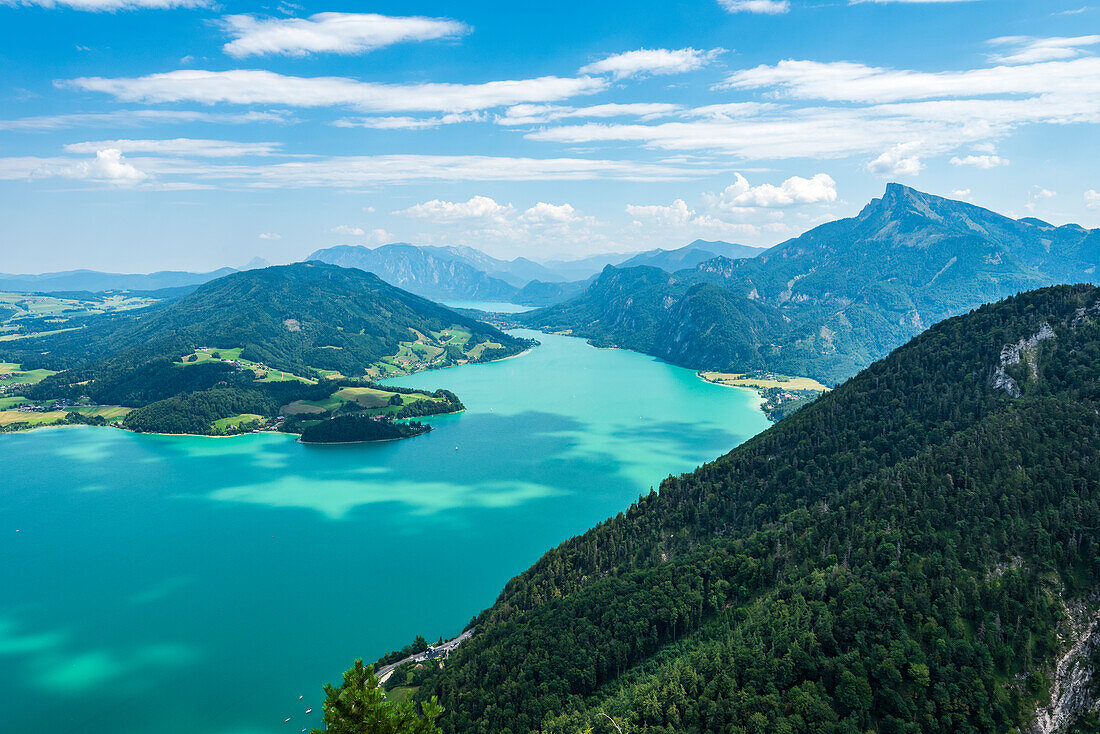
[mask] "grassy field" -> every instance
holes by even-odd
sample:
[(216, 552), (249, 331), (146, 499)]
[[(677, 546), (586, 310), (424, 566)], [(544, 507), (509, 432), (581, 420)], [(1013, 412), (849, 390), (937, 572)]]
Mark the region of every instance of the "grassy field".
[[(322, 400), (308, 401), (300, 400), (281, 407), (280, 415), (305, 415), (337, 410), (346, 403), (355, 403), (366, 409), (368, 413), (373, 415), (397, 412), (401, 406), (391, 406), (389, 402), (395, 392), (366, 387), (344, 387)], [(437, 399), (425, 393), (418, 392), (401, 396), (406, 403), (424, 400), (439, 402)]]
[(71, 410), (87, 416), (99, 416), (110, 422), (120, 422), (127, 415), (131, 412), (132, 408), (114, 405), (94, 405), (90, 406), (77, 406)]
[(6, 385), (17, 384), (35, 384), (41, 381), (47, 377), (56, 373), (51, 371), (42, 369), (26, 371), (21, 371), (19, 364), (0, 362), (0, 384)]
[(33, 426), (41, 426), (61, 422), (66, 416), (66, 411), (32, 412), (24, 412), (16, 410), (0, 410), (0, 427), (4, 427), (18, 423), (26, 423)]
[(254, 362), (240, 358), (242, 348), (217, 349), (209, 348), (198, 350), (190, 355), (185, 355), (183, 359), (174, 363), (178, 366), (186, 366), (212, 362), (235, 362), (242, 366), (253, 369), (257, 382), (274, 382), (297, 381), (310, 384), (316, 384), (316, 380), (298, 376), (292, 373), (268, 367), (260, 367)]
[(7, 410), (30, 402), (25, 398), (17, 396), (12, 396), (10, 397), (0, 397), (0, 410)]
[(794, 390), (812, 390), (824, 392), (830, 389), (814, 379), (804, 377), (795, 377), (783, 375), (772, 375), (768, 378), (746, 374), (711, 372), (700, 372), (699, 376), (706, 381), (724, 385), (732, 386), (762, 388), (774, 388)]
[(263, 422), (263, 417), (257, 414), (241, 414), (217, 420), (212, 425), (215, 430), (224, 431), (236, 427), (240, 427), (242, 424), (252, 422)]

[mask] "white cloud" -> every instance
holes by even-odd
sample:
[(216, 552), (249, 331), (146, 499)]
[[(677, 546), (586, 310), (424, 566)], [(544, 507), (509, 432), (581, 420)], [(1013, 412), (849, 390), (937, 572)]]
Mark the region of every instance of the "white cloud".
[(968, 155), (964, 157), (955, 156), (950, 159), (950, 164), (956, 166), (972, 166), (983, 169), (991, 169), (996, 167), (1009, 165), (1009, 160), (1000, 157), (995, 155)]
[(149, 174), (123, 159), (121, 151), (114, 149), (95, 150), (95, 158), (81, 160), (69, 158), (18, 158), (0, 159), (0, 179), (30, 179), (63, 178), (122, 186), (136, 185), (149, 178)]
[[(633, 220), (632, 225), (635, 235), (641, 235), (642, 241), (650, 244), (667, 243), (669, 238), (685, 239), (693, 236), (730, 237), (759, 237), (764, 230), (773, 231), (776, 223), (767, 223), (762, 226), (750, 223), (732, 223), (714, 215), (698, 212), (681, 199), (677, 199), (668, 205), (626, 205), (625, 211)], [(752, 210), (739, 210), (743, 213)], [(780, 218), (782, 213), (775, 213)]]
[(569, 204), (556, 205), (543, 202), (538, 202), (537, 204), (525, 210), (521, 217), (525, 221), (535, 224), (554, 225), (561, 225), (576, 221), (578, 217), (575, 208)]
[(261, 233), (257, 236), (261, 239), (266, 240), (276, 240), (281, 239), (281, 235), (277, 233), (269, 232)]
[(951, 195), (956, 199), (965, 200), (969, 200), (971, 196), (971, 189), (959, 189), (952, 191)]
[(735, 173), (735, 181), (718, 195), (705, 195), (704, 200), (718, 209), (761, 208), (780, 208), (798, 205), (833, 202), (837, 200), (836, 183), (828, 174), (820, 173), (808, 179), (796, 176), (788, 178), (779, 185), (765, 184), (751, 186), (747, 179), (739, 173)]
[[(378, 156), (354, 156), (320, 157), (268, 164), (244, 164), (151, 157), (133, 160), (140, 169), (163, 180), (170, 179), (191, 186), (227, 185), (250, 188), (358, 188), (424, 181), (569, 181), (596, 180), (669, 181), (697, 178), (714, 171), (670, 164), (575, 158), (518, 158), (499, 156), (382, 155)], [(53, 171), (79, 162), (75, 158), (0, 157), (0, 180), (24, 180), (35, 177), (35, 171)]]
[[(766, 100), (714, 105), (677, 111), (678, 120), (560, 125), (527, 133), (529, 139), (572, 144), (623, 142), (672, 151), (701, 150), (731, 154), (746, 160), (872, 156), (872, 170), (889, 175), (911, 175), (924, 167), (921, 158), (952, 153), (964, 146), (993, 155), (991, 144), (1023, 124), (1100, 124), (1100, 59), (1085, 57), (1071, 60), (948, 72), (924, 72), (884, 69), (846, 62), (787, 61), (736, 72), (721, 86), (757, 92)], [(825, 103), (805, 107), (776, 100), (784, 96), (797, 99), (825, 99)], [(918, 150), (910, 141), (923, 141)]]
[(610, 74), (616, 79), (620, 79), (643, 75), (663, 75), (683, 73), (701, 68), (718, 56), (724, 50), (718, 49), (707, 51), (692, 48), (674, 49), (642, 49), (616, 54), (582, 67), (579, 72), (583, 74)]
[(375, 244), (385, 244), (393, 241), (393, 237), (387, 230), (380, 228), (372, 229), (368, 236), (369, 241)]
[(659, 205), (636, 205), (628, 204), (625, 208), (626, 212), (638, 222), (642, 223), (647, 222), (663, 225), (687, 225), (695, 216), (695, 211), (689, 208), (684, 199), (677, 199), (667, 206)]
[(479, 219), (497, 222), (502, 222), (514, 211), (510, 205), (501, 205), (489, 197), (478, 195), (465, 202), (451, 202), (437, 199), (415, 205), (406, 209), (394, 212), (396, 214), (439, 221), (452, 221), (474, 219)]
[(919, 141), (910, 141), (912, 142), (898, 144), (883, 153), (867, 165), (868, 170), (874, 173), (885, 176), (911, 176), (916, 175), (925, 167), (917, 153), (923, 144)]
[(923, 4), (946, 3), (972, 2), (977, 0), (849, 0), (849, 5), (866, 4)]
[(1096, 210), (1100, 210), (1100, 192), (1090, 189), (1085, 192), (1084, 196), (1085, 206), (1090, 209)]
[(1028, 194), (1028, 201), (1025, 207), (1029, 212), (1034, 213), (1038, 207), (1039, 203), (1056, 197), (1057, 193), (1037, 185), (1034, 185)]
[(556, 105), (543, 105), (525, 104), (508, 107), (495, 121), (498, 125), (523, 125), (542, 124), (561, 119), (572, 118), (594, 118), (637, 117), (648, 119), (669, 115), (682, 108), (678, 105), (665, 103), (609, 103), (578, 108)]
[(119, 110), (105, 113), (78, 113), (29, 117), (4, 120), (0, 120), (0, 130), (30, 131), (54, 130), (81, 127), (141, 127), (156, 124), (199, 123), (221, 124), (290, 123), (297, 122), (286, 111), (255, 111), (239, 113), (216, 113), (193, 111), (152, 110)]
[(299, 56), (323, 52), (346, 54), (360, 53), (404, 42), (452, 38), (469, 32), (470, 28), (462, 23), (444, 18), (398, 17), (367, 13), (347, 13), (327, 12), (313, 15), (308, 18), (264, 18), (246, 14), (225, 16), (220, 22), (223, 29), (234, 39), (223, 47), (226, 53), (236, 58), (267, 54)]
[(113, 12), (121, 10), (152, 9), (191, 8), (210, 7), (210, 0), (0, 0), (0, 5), (17, 6), (36, 6), (46, 8), (51, 8), (63, 7), (75, 10), (95, 12)]
[(991, 39), (988, 43), (994, 46), (1009, 47), (1009, 52), (993, 54), (989, 58), (994, 62), (1009, 64), (1027, 64), (1047, 61), (1071, 59), (1088, 54), (1087, 47), (1100, 45), (1100, 34), (1075, 37), (1057, 37), (1039, 38), (1027, 36), (1008, 36)]
[(105, 149), (115, 149), (127, 154), (138, 153), (150, 153), (160, 155), (185, 155), (216, 158), (221, 157), (265, 156), (278, 153), (282, 143), (271, 142), (245, 143), (217, 140), (178, 138), (169, 140), (130, 140), (126, 139), (84, 142), (65, 145), (65, 151), (72, 153), (92, 153)]
[(729, 12), (734, 13), (745, 12), (763, 14), (783, 14), (790, 11), (790, 0), (718, 0), (720, 5)]
[(1071, 60), (955, 71), (929, 72), (890, 69), (849, 62), (827, 62), (787, 60), (771, 66), (763, 65), (735, 72), (721, 84), (721, 88), (746, 90), (771, 89), (778, 94), (800, 99), (818, 99), (839, 102), (885, 103), (906, 100), (934, 99), (1017, 94), (1095, 94), (1100, 88), (1100, 58), (1087, 57)]
[(391, 130), (414, 130), (431, 129), (446, 125), (467, 122), (477, 122), (482, 121), (486, 118), (481, 112), (457, 113), (428, 118), (418, 118), (407, 116), (383, 116), (352, 118), (344, 118), (337, 120), (332, 123), (335, 127), (350, 128), (361, 128)]
[(330, 230), (332, 233), (355, 236), (362, 236), (366, 234), (365, 230), (361, 228), (347, 225), (338, 225)]
[(384, 84), (339, 77), (294, 77), (261, 70), (208, 71), (204, 70), (178, 70), (133, 78), (84, 77), (58, 83), (63, 86), (109, 94), (120, 100), (150, 103), (195, 101), (207, 104), (271, 104), (303, 107), (348, 106), (371, 112), (408, 112), (412, 111), (467, 112), (528, 102), (558, 101), (578, 95), (595, 93), (606, 88), (607, 79), (587, 77), (574, 78), (542, 77), (533, 79), (492, 81), (479, 84), (434, 83)]

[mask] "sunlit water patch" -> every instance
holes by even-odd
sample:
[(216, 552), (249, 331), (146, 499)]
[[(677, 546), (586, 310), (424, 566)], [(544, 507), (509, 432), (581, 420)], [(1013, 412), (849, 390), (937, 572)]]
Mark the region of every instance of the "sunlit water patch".
[(617, 512), (662, 479), (716, 457), (767, 426), (753, 393), (706, 384), (692, 373), (635, 353), (593, 349), (580, 340), (522, 332), (543, 344), (517, 359), (419, 374), (395, 381), (409, 387), (454, 390), (469, 408), (465, 413), (431, 419), (436, 431), (407, 441), (356, 446), (304, 446), (278, 433), (216, 438), (138, 435), (111, 429), (69, 427), (0, 436), (0, 731), (65, 731), (95, 734), (276, 734), (318, 725), (321, 683), (334, 680), (357, 655), (369, 660), (420, 635), (451, 636), (494, 599), (505, 581), (528, 566), (543, 550)]

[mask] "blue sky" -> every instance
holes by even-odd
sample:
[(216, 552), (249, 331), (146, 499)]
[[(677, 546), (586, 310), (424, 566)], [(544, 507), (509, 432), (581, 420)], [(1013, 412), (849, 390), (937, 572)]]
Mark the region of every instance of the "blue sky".
[(475, 246), (497, 256), (542, 258), (679, 246), (699, 237), (770, 246), (828, 219), (853, 215), (891, 179), (1012, 214), (1100, 227), (1100, 8), (1091, 0), (745, 0), (558, 2), (550, 4), (404, 2), (255, 5), (199, 0), (0, 0), (0, 272), (34, 272), (84, 267), (109, 270), (210, 269), (260, 256), (277, 263), (299, 259), (320, 246), (401, 241)]

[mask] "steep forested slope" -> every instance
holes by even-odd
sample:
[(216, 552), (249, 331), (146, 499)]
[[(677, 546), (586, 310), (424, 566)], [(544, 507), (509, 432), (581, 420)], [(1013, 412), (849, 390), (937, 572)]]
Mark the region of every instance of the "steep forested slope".
[(1066, 609), (1100, 591), (1100, 289), (1063, 286), (1028, 293), (939, 324), (808, 407), (697, 472), (673, 478), (625, 512), (549, 552), (529, 570), (509, 582), (496, 603), (476, 619), (476, 633), (417, 694), (440, 696), (447, 732), (612, 732), (638, 732), (1004, 732), (1021, 730), (1050, 693), (1054, 659), (1073, 641)]
[[(763, 364), (774, 371), (812, 376), (828, 383), (839, 382), (939, 320), (1021, 291), (1056, 283), (1094, 281), (1100, 257), (1100, 230), (1090, 231), (1074, 225), (1056, 227), (1034, 219), (1015, 220), (973, 205), (926, 194), (892, 183), (882, 198), (872, 201), (858, 216), (825, 224), (750, 259), (715, 258), (678, 272), (659, 289), (623, 293), (618, 302), (589, 299), (583, 314), (577, 314), (580, 299), (524, 316), (529, 324), (542, 328), (572, 329), (582, 336), (650, 353), (692, 368), (741, 371)], [(732, 299), (749, 301), (778, 315), (777, 328), (762, 323), (756, 337), (761, 344), (749, 361), (715, 362), (715, 355), (698, 351), (711, 328), (737, 330), (737, 326), (716, 322), (685, 322), (674, 317), (677, 304), (700, 282), (728, 291)], [(661, 324), (658, 336), (634, 334), (620, 326), (637, 318), (640, 311)]]

